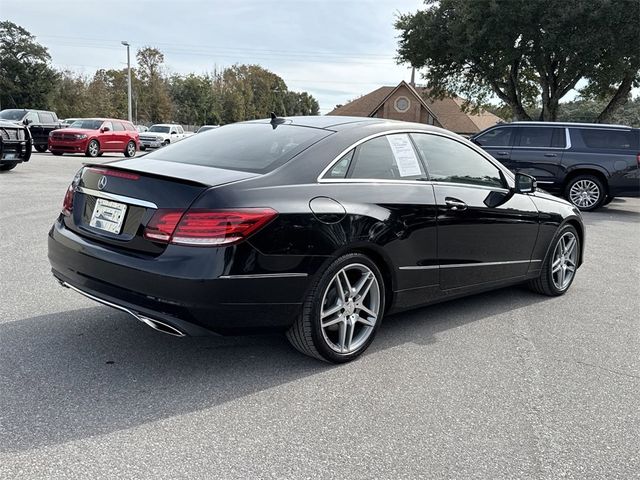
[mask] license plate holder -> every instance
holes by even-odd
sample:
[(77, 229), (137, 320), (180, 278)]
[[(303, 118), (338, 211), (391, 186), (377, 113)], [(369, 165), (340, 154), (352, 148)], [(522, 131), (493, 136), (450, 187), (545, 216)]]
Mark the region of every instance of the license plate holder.
[(90, 226), (116, 235), (120, 234), (127, 209), (127, 205), (120, 203), (100, 198), (97, 198), (95, 206), (90, 221)]

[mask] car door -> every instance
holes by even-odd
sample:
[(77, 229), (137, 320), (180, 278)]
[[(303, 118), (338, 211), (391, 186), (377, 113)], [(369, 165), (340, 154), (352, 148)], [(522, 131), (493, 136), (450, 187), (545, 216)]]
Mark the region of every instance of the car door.
[(351, 212), (358, 212), (373, 223), (365, 228), (362, 221), (357, 222), (358, 229), (352, 232), (355, 242), (374, 243), (383, 246), (394, 264), (403, 273), (398, 275), (396, 289), (404, 292), (402, 302), (409, 304), (424, 303), (426, 295), (424, 288), (438, 289), (438, 274), (436, 240), (435, 200), (432, 186), (426, 181), (426, 172), (407, 133), (382, 135), (369, 140), (342, 156), (323, 177), (322, 183), (335, 183), (334, 193), (327, 189), (326, 197), (334, 197)]
[(28, 127), (31, 135), (33, 139), (34, 143), (41, 144), (46, 143), (49, 137), (45, 138), (44, 132), (37, 112), (29, 111), (23, 119), (23, 122), (28, 120)]
[(507, 166), (510, 170), (527, 174), (533, 176), (542, 187), (559, 187), (562, 178), (561, 165), (563, 154), (568, 144), (568, 136), (564, 127), (557, 127), (542, 125), (532, 125), (530, 126), (521, 126), (516, 129), (516, 135), (514, 145), (511, 152), (511, 157)]
[(126, 131), (122, 123), (117, 121), (113, 121), (113, 134), (114, 144), (113, 149), (120, 151), (124, 151), (126, 147), (128, 140), (128, 136)]
[(101, 150), (107, 151), (111, 151), (115, 150), (117, 145), (116, 140), (114, 134), (114, 129), (112, 121), (105, 121), (102, 125), (100, 129), (100, 136), (99, 140), (101, 145)]
[(473, 142), (481, 146), (486, 151), (509, 169), (510, 162), (515, 129), (511, 126), (504, 125), (495, 127), (484, 132), (473, 138)]
[(437, 235), (440, 288), (446, 290), (484, 284), (525, 275), (530, 266), (531, 256), (538, 232), (538, 212), (528, 195), (514, 193), (500, 169), (476, 150), (456, 139), (436, 134), (415, 134), (411, 135), (427, 166), (428, 175), (433, 185), (437, 209)]

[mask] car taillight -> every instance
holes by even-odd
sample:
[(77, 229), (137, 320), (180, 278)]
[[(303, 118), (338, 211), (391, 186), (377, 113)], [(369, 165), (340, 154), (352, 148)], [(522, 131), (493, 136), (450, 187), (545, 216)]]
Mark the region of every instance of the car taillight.
[(148, 223), (144, 233), (145, 238), (158, 242), (183, 245), (202, 246), (216, 246), (233, 244), (247, 238), (271, 221), (277, 216), (277, 212), (269, 208), (245, 208), (247, 209), (223, 210), (189, 210), (185, 212), (177, 210), (158, 210)]
[(88, 170), (93, 173), (120, 178), (132, 180), (138, 180), (140, 177), (140, 175), (124, 171), (118, 170), (99, 168), (93, 167), (89, 167)]
[(72, 183), (68, 188), (63, 199), (62, 214), (66, 216), (70, 215), (73, 209), (73, 199), (75, 191), (75, 185)]
[(61, 213), (66, 216), (70, 215), (73, 209), (73, 204), (76, 187), (79, 183), (83, 173), (84, 167), (77, 171), (74, 177), (65, 194), (63, 201), (62, 209)]

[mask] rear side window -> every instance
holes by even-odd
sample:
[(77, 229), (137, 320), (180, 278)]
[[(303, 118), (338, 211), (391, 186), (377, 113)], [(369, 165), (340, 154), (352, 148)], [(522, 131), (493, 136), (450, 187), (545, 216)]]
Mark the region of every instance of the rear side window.
[(503, 182), (498, 168), (481, 155), (469, 147), (455, 140), (437, 135), (425, 134), (411, 134), (422, 156), (426, 161), (430, 179), (439, 182), (470, 184), (503, 188)]
[(566, 147), (565, 132), (564, 128), (534, 127), (522, 127), (519, 129), (520, 135), (518, 146), (522, 147), (539, 148), (547, 148), (551, 147), (558, 148), (562, 148)]
[(356, 150), (352, 165), (349, 169), (348, 177), (358, 179), (410, 180), (427, 177), (407, 133), (377, 137), (362, 144)]
[(124, 129), (123, 125), (119, 122), (113, 122), (114, 131), (124, 131)]
[(341, 157), (327, 173), (323, 178), (345, 178), (352, 158), (354, 154), (354, 148)]
[(511, 146), (512, 136), (514, 129), (510, 127), (499, 127), (493, 129), (478, 137), (475, 140), (479, 145), (489, 147)]
[(38, 112), (38, 116), (41, 123), (47, 123), (45, 124), (55, 123), (55, 120), (52, 114), (47, 112)]
[(269, 123), (238, 123), (224, 126), (210, 131), (205, 135), (194, 135), (147, 155), (146, 158), (205, 166), (264, 174), (269, 172), (282, 165), (313, 144), (333, 133), (328, 130), (283, 124), (275, 128)]
[(582, 137), (584, 143), (588, 148), (601, 149), (613, 149), (638, 150), (638, 139), (639, 135), (638, 131), (630, 130), (596, 129), (576, 129)]

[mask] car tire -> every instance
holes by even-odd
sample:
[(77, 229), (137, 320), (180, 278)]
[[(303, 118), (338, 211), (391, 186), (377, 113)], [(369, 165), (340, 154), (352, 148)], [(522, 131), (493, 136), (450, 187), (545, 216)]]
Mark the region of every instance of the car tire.
[(615, 197), (609, 195), (608, 194), (602, 204), (602, 206), (606, 206), (607, 205), (613, 201)]
[(95, 139), (90, 141), (88, 145), (86, 150), (85, 155), (92, 158), (98, 157), (100, 153), (100, 149), (99, 142)]
[(37, 152), (41, 153), (45, 153), (47, 151), (48, 147), (45, 145), (39, 145), (37, 144), (33, 146), (35, 148)]
[(142, 145), (140, 145), (140, 151), (143, 151), (143, 153), (146, 149), (146, 147)]
[(301, 312), (286, 335), (291, 344), (303, 354), (331, 363), (344, 363), (355, 359), (366, 350), (373, 340), (382, 320), (385, 307), (385, 287), (380, 270), (369, 257), (355, 252), (341, 256), (331, 263), (326, 270), (319, 275), (310, 288), (305, 298)]
[(565, 198), (581, 211), (591, 211), (595, 210), (601, 206), (605, 200), (606, 196), (606, 189), (602, 182), (598, 177), (591, 175), (580, 175), (571, 179), (567, 184), (565, 190)]
[(0, 163), (0, 171), (7, 171), (11, 170), (15, 168), (19, 162), (3, 162), (5, 163)]
[(538, 293), (549, 296), (559, 296), (564, 294), (572, 284), (576, 274), (581, 251), (580, 238), (575, 228), (570, 225), (564, 225), (555, 236), (541, 270), (541, 275), (528, 283), (532, 290)]
[(168, 140), (166, 140), (162, 142), (161, 147), (164, 147), (170, 144), (170, 141)]
[(52, 154), (56, 156), (62, 156), (63, 154), (63, 152), (57, 151), (51, 151)]
[(125, 157), (131, 157), (135, 156), (136, 152), (136, 146), (135, 142), (131, 141), (129, 142), (128, 142), (127, 146), (124, 152)]

